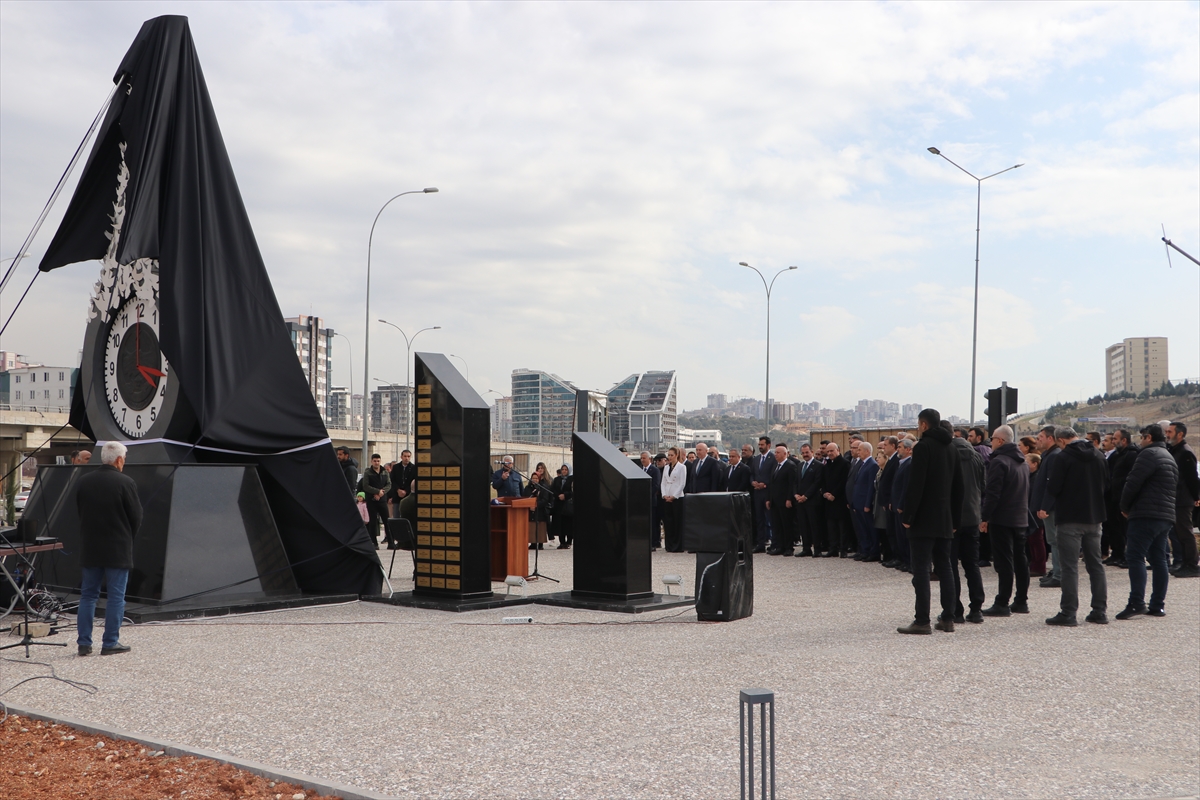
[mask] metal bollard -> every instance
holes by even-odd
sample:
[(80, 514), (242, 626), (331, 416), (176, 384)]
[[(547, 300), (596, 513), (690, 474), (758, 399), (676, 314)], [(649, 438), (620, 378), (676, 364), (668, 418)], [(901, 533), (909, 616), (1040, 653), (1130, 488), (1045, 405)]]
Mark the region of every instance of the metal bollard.
[[(774, 692), (763, 689), (747, 689), (740, 692), (740, 760), (741, 800), (754, 800), (754, 706), (760, 706), (760, 728), (761, 794), (762, 800), (775, 800), (775, 743)], [(768, 745), (770, 761), (770, 794), (767, 790), (767, 767)], [(768, 741), (767, 726), (767, 710), (769, 705), (770, 711), (770, 735)]]

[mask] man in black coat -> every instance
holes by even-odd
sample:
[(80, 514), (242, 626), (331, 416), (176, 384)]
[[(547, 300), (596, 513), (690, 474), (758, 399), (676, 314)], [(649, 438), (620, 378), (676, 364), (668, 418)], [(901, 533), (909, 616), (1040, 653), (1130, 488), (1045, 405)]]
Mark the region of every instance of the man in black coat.
[(390, 475), (388, 471), (383, 469), (380, 454), (372, 454), (370, 462), (370, 467), (363, 473), (358, 490), (366, 495), (366, 504), (370, 515), (369, 530), (376, 545), (378, 547), (381, 522), (387, 519), (388, 513), (386, 498), (391, 489)]
[(911, 572), (911, 555), (907, 532), (902, 523), (904, 497), (911, 477), (911, 468), (914, 440), (906, 437), (900, 440), (898, 447), (898, 465), (892, 488), (893, 509), (896, 516), (897, 534), (897, 540), (901, 562), (897, 568), (904, 572)]
[(688, 487), (686, 491), (690, 494), (718, 492), (723, 490), (724, 472), (718, 464), (709, 454), (707, 444), (701, 442), (696, 445), (696, 461), (689, 465), (688, 472)]
[(825, 447), (826, 462), (823, 466), (822, 485), (822, 496), (824, 500), (824, 514), (828, 531), (829, 553), (847, 559), (851, 551), (855, 550), (852, 526), (845, 489), (851, 464), (840, 456), (838, 444), (830, 442)]
[[(991, 443), (991, 458), (987, 465), (986, 480), (982, 501), (980, 529), (989, 533), (992, 545), (993, 561), (998, 577), (998, 589), (993, 605), (981, 612), (983, 616), (1006, 617), (1014, 613), (1028, 613), (1029, 570), (1025, 547), (1028, 522), (1029, 468), (1015, 443), (1012, 428), (1002, 424), (993, 431)], [(1012, 595), (1014, 580), (1017, 594)]]
[(78, 655), (87, 656), (93, 652), (92, 634), (96, 607), (102, 581), (107, 587), (105, 625), (100, 655), (109, 655), (129, 652), (131, 648), (119, 642), (119, 632), (123, 617), (125, 591), (130, 570), (133, 566), (133, 540), (142, 522), (143, 514), (135, 482), (122, 474), (127, 450), (121, 443), (105, 442), (101, 452), (102, 467), (84, 475), (79, 483), (76, 501), (80, 525), (80, 561), (82, 573), (77, 622)]
[(1062, 596), (1059, 614), (1046, 620), (1048, 625), (1075, 627), (1078, 607), (1078, 563), (1082, 551), (1091, 586), (1091, 611), (1085, 620), (1098, 624), (1107, 624), (1107, 589), (1105, 572), (1100, 555), (1100, 527), (1106, 516), (1104, 494), (1107, 473), (1104, 456), (1086, 440), (1080, 440), (1072, 427), (1056, 428), (1055, 436), (1061, 450), (1046, 488), (1046, 495), (1053, 498), (1057, 528), (1056, 545), (1060, 552), (1061, 586)]
[(661, 545), (661, 473), (653, 463), (651, 455), (648, 451), (641, 451), (640, 456), (640, 465), (643, 472), (650, 476), (653, 483), (651, 497), (652, 508), (651, 519), (651, 529), (650, 542), (652, 551), (657, 550)]
[(1057, 525), (1055, 509), (1055, 498), (1046, 491), (1051, 476), (1061, 454), (1061, 450), (1055, 437), (1056, 426), (1048, 425), (1040, 430), (1036, 438), (1036, 445), (1042, 457), (1039, 470), (1033, 476), (1033, 484), (1031, 504), (1036, 516), (1043, 524), (1046, 543), (1051, 552), (1051, 571), (1040, 580), (1039, 585), (1044, 588), (1056, 588), (1061, 586), (1061, 568), (1060, 549), (1057, 542)]
[(1112, 438), (1114, 447), (1106, 462), (1109, 480), (1107, 517), (1102, 530), (1103, 544), (1107, 544), (1110, 555), (1103, 563), (1121, 568), (1126, 568), (1125, 552), (1127, 524), (1126, 518), (1120, 511), (1121, 498), (1125, 483), (1138, 457), (1139, 448), (1131, 439), (1129, 431), (1121, 429), (1114, 433)]
[(752, 478), (750, 470), (741, 460), (741, 455), (737, 449), (731, 448), (729, 454), (729, 469), (725, 477), (725, 492), (752, 492)]
[(884, 561), (884, 566), (896, 567), (901, 565), (902, 560), (895, 528), (899, 525), (895, 518), (893, 492), (895, 476), (899, 465), (898, 447), (899, 439), (895, 436), (889, 436), (881, 440), (881, 447), (887, 459), (879, 480), (876, 500), (885, 510), (887, 550), (887, 557)]
[(339, 465), (347, 482), (347, 485), (351, 495), (355, 495), (358, 481), (358, 465), (355, 459), (351, 458), (349, 449), (345, 447), (337, 447), (336, 453)]
[(771, 539), (771, 515), (767, 507), (768, 501), (768, 492), (767, 488), (770, 477), (775, 468), (775, 461), (772, 451), (770, 437), (763, 436), (758, 439), (759, 453), (753, 458), (753, 463), (748, 465), (752, 474), (753, 501), (756, 511), (756, 539), (754, 553), (764, 552)]
[(918, 433), (921, 437), (913, 449), (911, 472), (903, 501), (902, 522), (909, 537), (915, 596), (915, 615), (912, 624), (896, 629), (903, 634), (930, 634), (930, 572), (932, 565), (943, 578), (939, 582), (942, 612), (937, 621), (937, 629), (953, 633), (956, 601), (954, 581), (946, 579), (953, 575), (950, 559), (951, 542), (960, 523), (963, 499), (963, 483), (958, 458), (951, 444), (952, 435), (940, 426), (940, 412), (927, 407), (918, 414)]
[(412, 482), (417, 478), (417, 466), (411, 462), (411, 450), (402, 450), (400, 460), (392, 466), (390, 474), (391, 490), (391, 499), (393, 503), (393, 517), (399, 517), (399, 504), (411, 491)]
[(766, 550), (768, 555), (782, 555), (789, 556), (793, 554), (795, 535), (794, 499), (797, 475), (795, 465), (788, 457), (787, 448), (782, 444), (775, 447), (775, 468), (770, 474), (767, 484), (768, 499), (767, 508), (771, 515), (772, 531), (772, 546)]
[[(1120, 514), (1128, 521), (1126, 558), (1130, 584), (1130, 594), (1126, 608), (1115, 616), (1119, 621), (1143, 614), (1159, 617), (1165, 616), (1165, 601), (1169, 580), (1167, 547), (1168, 537), (1176, 519), (1176, 491), (1179, 481), (1177, 464), (1168, 451), (1161, 426), (1154, 424), (1142, 428), (1142, 448), (1137, 454), (1134, 465), (1123, 484), (1119, 500)], [(1146, 564), (1148, 558), (1153, 572), (1153, 586), (1149, 608), (1145, 604)]]
[(826, 545), (827, 534), (825, 530), (821, 494), (823, 465), (816, 459), (810, 444), (806, 443), (800, 446), (801, 462), (798, 470), (795, 497), (796, 505), (796, 517), (803, 547), (795, 555), (800, 556), (820, 557), (827, 554), (829, 549)]
[(1188, 426), (1177, 420), (1166, 427), (1165, 433), (1168, 449), (1175, 461), (1179, 472), (1179, 481), (1176, 491), (1176, 522), (1174, 528), (1173, 542), (1180, 546), (1181, 564), (1172, 573), (1175, 578), (1200, 577), (1200, 561), (1195, 538), (1192, 532), (1195, 510), (1200, 504), (1200, 476), (1197, 471), (1197, 456), (1185, 440)]

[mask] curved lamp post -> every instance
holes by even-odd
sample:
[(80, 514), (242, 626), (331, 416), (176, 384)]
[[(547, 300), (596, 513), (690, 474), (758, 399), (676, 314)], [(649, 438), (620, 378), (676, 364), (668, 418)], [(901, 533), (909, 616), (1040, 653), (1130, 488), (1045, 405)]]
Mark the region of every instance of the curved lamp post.
[(465, 358), (461, 356), (454, 354), (449, 354), (449, 357), (458, 359), (463, 362), (466, 380), (469, 382), (469, 366)]
[(411, 348), (412, 344), (420, 333), (430, 330), (438, 330), (442, 326), (432, 326), (418, 330), (411, 338), (398, 326), (383, 319), (378, 319), (379, 322), (394, 328), (401, 333), (406, 342), (406, 387), (408, 387), (408, 396), (406, 402), (406, 423), (405, 427), (406, 441), (406, 448), (411, 449), (410, 433), (412, 426), (412, 403), (411, 370)]
[(779, 271), (768, 284), (762, 272), (745, 262), (739, 262), (739, 265), (751, 269), (757, 273), (762, 281), (766, 292), (766, 305), (767, 309), (766, 322), (766, 380), (764, 406), (765, 435), (769, 436), (771, 421), (771, 407), (769, 395), (770, 340), (770, 300), (774, 282), (778, 277), (786, 272), (796, 270), (798, 266), (790, 266)]
[(428, 187), (422, 190), (413, 190), (400, 193), (394, 196), (385, 202), (377, 214), (372, 224), (369, 237), (366, 282), (365, 320), (364, 335), (364, 385), (363, 400), (364, 404), (362, 436), (362, 454), (365, 460), (369, 454), (368, 447), (368, 429), (369, 417), (367, 406), (369, 395), (369, 331), (370, 309), (370, 279), (371, 257), (374, 230), (380, 216), (390, 203), (400, 197), (411, 194), (422, 193), (438, 193), (437, 187)]
[(982, 181), (1022, 166), (1024, 164), (1018, 164), (987, 176), (977, 177), (947, 157), (937, 147), (927, 147), (929, 152), (944, 159), (966, 174), (977, 182), (977, 216), (973, 320), (970, 405), (970, 419), (969, 424), (974, 425), (975, 421), (975, 414), (977, 331), (979, 296), (979, 262), (980, 228), (981, 187)]

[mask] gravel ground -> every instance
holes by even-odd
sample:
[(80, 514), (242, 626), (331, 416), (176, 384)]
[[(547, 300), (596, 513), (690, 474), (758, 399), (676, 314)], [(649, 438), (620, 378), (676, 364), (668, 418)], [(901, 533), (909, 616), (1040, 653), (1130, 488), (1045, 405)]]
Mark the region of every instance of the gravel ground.
[[(1166, 617), (1049, 629), (1042, 620), (1057, 611), (1058, 590), (1031, 589), (1032, 614), (959, 626), (956, 633), (901, 637), (894, 628), (911, 620), (913, 595), (905, 574), (848, 560), (760, 558), (756, 562), (756, 614), (734, 623), (698, 623), (690, 610), (628, 616), (535, 606), (458, 614), (363, 603), (204, 621), (128, 627), (121, 638), (135, 649), (129, 656), (77, 658), (71, 649), (39, 648), (33, 659), (53, 663), (58, 675), (97, 685), (94, 696), (50, 680), (25, 683), (2, 698), (18, 706), (95, 722), (403, 797), (466, 798), (568, 798), (733, 797), (738, 794), (738, 689), (760, 687), (775, 690), (779, 797), (1169, 797), (1200, 796), (1200, 580), (1171, 581)], [(565, 582), (531, 584), (531, 593), (570, 589), (571, 552), (543, 551), (541, 571)], [(654, 576), (681, 572), (691, 595), (695, 559), (660, 551), (654, 555)], [(0, 661), (0, 691), (46, 667)], [(1129, 584), (1123, 571), (1109, 568), (1110, 616), (1123, 607)], [(499, 625), (503, 616), (533, 615), (535, 625)], [(985, 568), (985, 585), (994, 593), (996, 573)]]

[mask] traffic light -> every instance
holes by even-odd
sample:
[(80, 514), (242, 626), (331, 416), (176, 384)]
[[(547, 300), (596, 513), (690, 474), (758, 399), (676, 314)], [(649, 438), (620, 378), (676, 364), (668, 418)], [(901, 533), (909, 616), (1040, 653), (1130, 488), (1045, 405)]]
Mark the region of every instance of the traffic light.
[(1016, 388), (1008, 386), (1006, 382), (1002, 382), (1001, 386), (987, 391), (984, 396), (988, 403), (987, 410), (988, 428), (989, 434), (1006, 421), (1007, 416), (1017, 412), (1017, 401), (1018, 393)]

